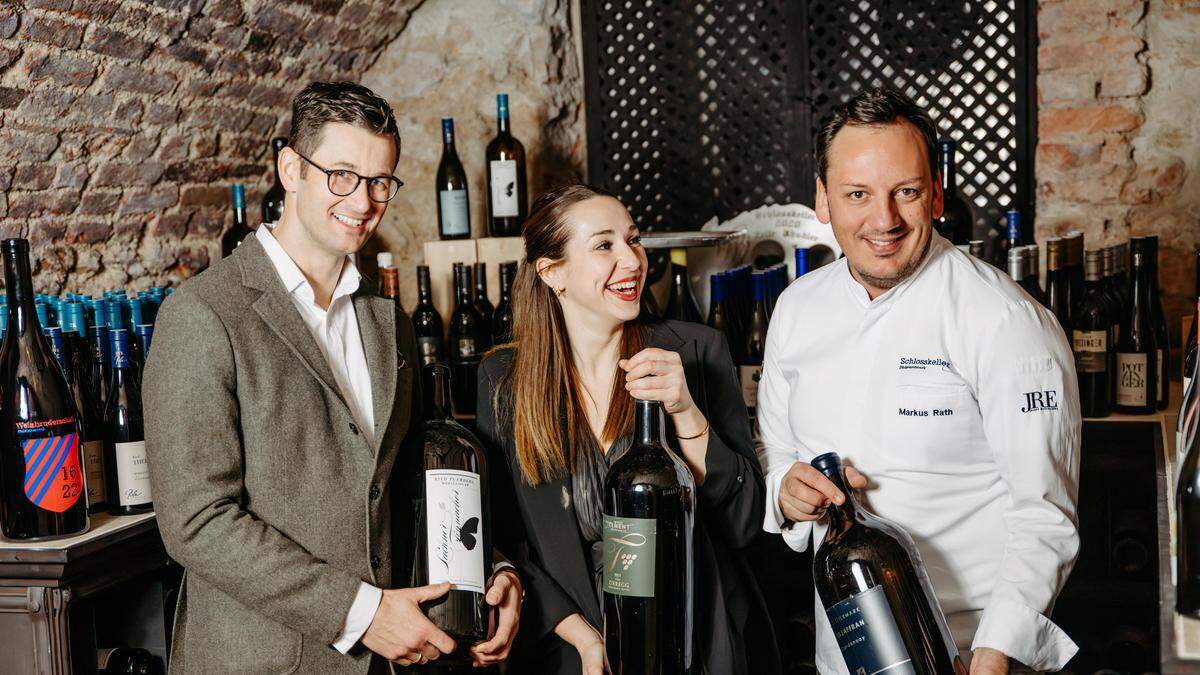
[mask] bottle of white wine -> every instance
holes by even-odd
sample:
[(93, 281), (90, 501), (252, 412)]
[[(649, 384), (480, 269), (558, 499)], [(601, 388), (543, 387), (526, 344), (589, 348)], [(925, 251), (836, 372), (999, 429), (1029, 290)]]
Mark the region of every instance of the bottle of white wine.
[(443, 151), (437, 173), (437, 187), (439, 235), (442, 240), (470, 238), (469, 203), (467, 177), (455, 148), (453, 118), (442, 118)]
[(815, 457), (810, 464), (833, 482), (846, 497), (843, 505), (831, 504), (827, 510), (829, 522), (825, 537), (814, 557), (814, 583), (848, 669), (852, 673), (913, 673), (921, 675), (967, 674), (926, 575), (914, 542), (901, 527), (864, 510), (847, 487), (839, 454), (831, 452)]
[(511, 134), (507, 94), (499, 94), (497, 98), (498, 132), (486, 148), (488, 192), (489, 235), (493, 237), (503, 237), (520, 236), (522, 224), (527, 216), (528, 206), (525, 167), (525, 151), (523, 145)]

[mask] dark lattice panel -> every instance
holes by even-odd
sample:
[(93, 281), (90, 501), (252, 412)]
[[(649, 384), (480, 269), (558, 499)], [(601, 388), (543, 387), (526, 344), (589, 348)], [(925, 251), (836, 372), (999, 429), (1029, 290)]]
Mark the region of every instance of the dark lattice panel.
[(975, 205), (981, 233), (1014, 206), (1032, 214), (1032, 107), (1028, 34), (1034, 29), (1031, 0), (654, 0), (582, 0), (590, 179), (617, 192), (643, 226), (677, 229), (695, 228), (714, 215), (724, 218), (765, 204), (795, 201), (813, 203), (812, 138), (818, 123), (837, 105), (869, 86), (888, 85), (906, 92), (930, 111), (943, 135), (959, 140), (959, 179), (964, 193)]

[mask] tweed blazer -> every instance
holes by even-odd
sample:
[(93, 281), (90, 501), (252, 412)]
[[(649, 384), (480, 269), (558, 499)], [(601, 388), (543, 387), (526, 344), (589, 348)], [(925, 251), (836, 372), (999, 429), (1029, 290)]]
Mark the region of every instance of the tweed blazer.
[(385, 588), (392, 587), (391, 475), (395, 459), (419, 413), (418, 379), (413, 370), (417, 355), (411, 322), (390, 300), (376, 297), (366, 279), (352, 297), (370, 375), (376, 440), (373, 446), (359, 430), (331, 370), (260, 243), (251, 236), (230, 256), (183, 284), (162, 306), (145, 371), (144, 394), (146, 443), (159, 528), (168, 553), (186, 569), (176, 613), (171, 662), (172, 673), (366, 673), (380, 670), (381, 660), (362, 649), (348, 657), (332, 649), (361, 581)]

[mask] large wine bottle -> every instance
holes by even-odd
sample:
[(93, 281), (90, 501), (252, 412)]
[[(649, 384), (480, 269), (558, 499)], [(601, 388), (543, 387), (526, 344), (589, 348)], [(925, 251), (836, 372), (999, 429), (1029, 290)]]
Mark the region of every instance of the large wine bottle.
[(943, 214), (934, 224), (936, 231), (954, 244), (965, 250), (973, 236), (974, 224), (974, 215), (970, 206), (957, 189), (957, 179), (955, 161), (956, 141), (944, 139), (939, 142), (939, 170), (944, 199)]
[(140, 379), (136, 364), (131, 357), (130, 332), (124, 328), (110, 330), (111, 352), (110, 361), (111, 373), (105, 418), (106, 433), (105, 444), (106, 483), (110, 488), (110, 513), (125, 515), (152, 510), (149, 460), (145, 447)]
[(693, 590), (693, 530), (695, 511), (695, 483), (687, 465), (666, 447), (664, 439), (664, 414), (659, 401), (636, 401), (634, 438), (630, 448), (611, 464), (604, 482), (603, 537), (603, 602), (605, 643), (610, 666), (619, 675), (682, 675), (690, 671), (692, 660)]
[(240, 184), (234, 184), (232, 188), (232, 196), (234, 215), (234, 225), (224, 233), (221, 240), (223, 257), (229, 256), (242, 242), (245, 238), (253, 234), (253, 230), (248, 226), (244, 187)]
[(446, 364), (423, 366), (423, 379), (431, 384), (424, 397), (425, 413), (421, 430), (423, 446), (416, 465), (407, 467), (413, 531), (409, 551), (401, 560), (406, 584), (413, 587), (450, 581), (452, 587), (447, 594), (423, 606), (430, 620), (454, 639), (458, 646), (454, 652), (439, 659), (438, 664), (470, 663), (468, 646), (488, 638), (490, 611), (484, 599), (485, 586), (492, 569), (491, 521), (487, 490), (488, 476), (484, 449), (476, 437), (452, 418), (450, 403), (450, 373)]
[(1156, 343), (1152, 318), (1150, 293), (1151, 289), (1148, 253), (1141, 241), (1135, 240), (1132, 246), (1132, 273), (1130, 285), (1130, 298), (1125, 315), (1121, 322), (1121, 334), (1117, 347), (1117, 376), (1116, 411), (1129, 414), (1152, 414), (1156, 408), (1157, 377), (1158, 373)]
[(753, 276), (753, 307), (743, 350), (743, 359), (739, 365), (739, 378), (744, 402), (752, 419), (756, 412), (758, 386), (761, 374), (768, 328), (768, 314), (765, 296), (765, 278), (763, 274), (755, 272)]
[(24, 239), (6, 239), (2, 245), (6, 285), (8, 316), (4, 340), (0, 347), (0, 529), (7, 539), (26, 540), (64, 536), (85, 532), (89, 527), (83, 466), (81, 459), (78, 414), (67, 382), (37, 322), (29, 258), (29, 242)]
[(283, 214), (285, 190), (280, 179), (279, 168), (279, 156), (283, 148), (287, 146), (288, 139), (284, 137), (277, 137), (272, 139), (271, 144), (273, 155), (274, 182), (272, 186), (264, 195), (261, 202), (261, 213), (262, 223), (278, 223)]
[(1103, 417), (1109, 415), (1111, 398), (1110, 386), (1112, 378), (1110, 372), (1115, 346), (1111, 340), (1114, 322), (1103, 276), (1102, 250), (1092, 250), (1085, 253), (1085, 284), (1083, 296), (1073, 311), (1072, 342), (1079, 389), (1081, 412), (1085, 417)]
[[(1176, 611), (1182, 614), (1200, 618), (1200, 379), (1200, 361), (1193, 364), (1190, 388), (1186, 391), (1180, 413), (1180, 423), (1178, 440), (1183, 458), (1179, 472), (1176, 493), (1177, 525), (1176, 594)], [(1197, 317), (1200, 317), (1200, 299), (1197, 303)]]
[(830, 452), (814, 458), (810, 463), (844, 492), (845, 502), (828, 506), (828, 529), (813, 562), (815, 586), (850, 673), (914, 673), (920, 675), (967, 674), (923, 567), (920, 556), (911, 538), (902, 528), (863, 509), (847, 487), (839, 454)]
[(512, 294), (512, 287), (516, 277), (517, 265), (515, 261), (501, 263), (499, 269), (500, 293), (500, 300), (495, 309), (492, 322), (493, 345), (502, 345), (512, 340), (513, 317)]
[(422, 265), (417, 267), (418, 293), (418, 303), (414, 310), (412, 319), (422, 366), (445, 361), (443, 321), (432, 303), (430, 273), (428, 266)]
[(463, 416), (474, 416), (476, 409), (477, 372), (482, 355), (481, 348), (483, 340), (481, 336), (482, 319), (473, 302), (469, 267), (456, 262), (454, 269), (455, 279), (456, 305), (450, 320), (449, 333), (449, 360), (452, 376), (453, 407), (456, 414)]
[(470, 238), (470, 233), (468, 185), (466, 175), (455, 148), (453, 118), (442, 118), (443, 151), (436, 177), (437, 187), (439, 238), (445, 240)]
[(520, 236), (522, 224), (527, 216), (528, 205), (525, 168), (525, 151), (523, 145), (511, 134), (507, 94), (498, 94), (497, 99), (498, 123), (498, 133), (489, 143), (486, 150), (488, 193), (489, 235), (493, 237), (503, 237)]

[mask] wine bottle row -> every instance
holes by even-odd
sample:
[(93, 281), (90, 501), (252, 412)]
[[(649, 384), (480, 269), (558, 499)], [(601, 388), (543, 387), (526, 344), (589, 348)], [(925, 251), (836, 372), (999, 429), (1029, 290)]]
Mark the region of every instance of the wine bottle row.
[(129, 297), (122, 291), (108, 291), (98, 298), (69, 293), (61, 297), (33, 293), (27, 240), (10, 238), (3, 243), (6, 289), (0, 305), (4, 336), (0, 349), (0, 519), (6, 539), (24, 540), (66, 536), (87, 531), (89, 512), (136, 513), (152, 509), (148, 462), (142, 429), (141, 370), (149, 353), (158, 307), (169, 292), (156, 287)]
[[(511, 133), (507, 94), (498, 94), (497, 99), (498, 132), (485, 149), (487, 191), (487, 233), (493, 237), (520, 236), (522, 225), (528, 214), (528, 201), (524, 146)], [(441, 240), (471, 238), (468, 177), (457, 152), (453, 118), (447, 117), (442, 120), (443, 149), (437, 172), (436, 182), (439, 234)]]

